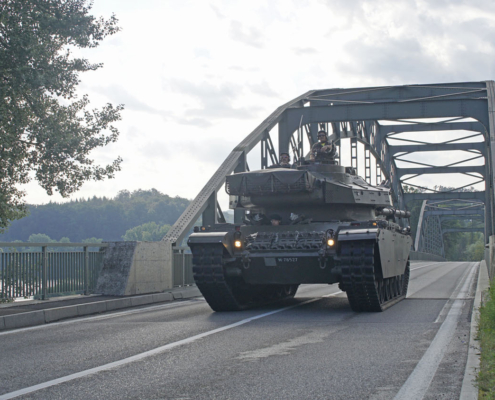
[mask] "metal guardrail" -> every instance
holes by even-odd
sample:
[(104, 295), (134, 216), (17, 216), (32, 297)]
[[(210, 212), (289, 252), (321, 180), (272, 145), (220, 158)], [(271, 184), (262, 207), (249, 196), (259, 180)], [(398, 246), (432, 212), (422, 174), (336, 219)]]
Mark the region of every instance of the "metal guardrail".
[[(89, 248), (96, 248), (107, 247), (108, 243), (18, 243), (0, 242), (0, 248), (8, 248), (9, 250), (0, 253), (0, 302), (15, 298), (38, 297), (44, 300), (50, 296), (68, 293), (82, 293), (86, 295), (94, 291), (99, 272), (103, 262), (103, 251), (89, 251)], [(46, 249), (55, 247), (82, 247), (83, 251), (52, 252)], [(33, 251), (21, 252), (16, 250), (23, 247), (40, 247), (42, 251)]]
[(179, 287), (193, 285), (195, 284), (192, 268), (192, 254), (186, 252), (189, 248), (180, 248), (174, 249), (173, 260), (173, 287)]

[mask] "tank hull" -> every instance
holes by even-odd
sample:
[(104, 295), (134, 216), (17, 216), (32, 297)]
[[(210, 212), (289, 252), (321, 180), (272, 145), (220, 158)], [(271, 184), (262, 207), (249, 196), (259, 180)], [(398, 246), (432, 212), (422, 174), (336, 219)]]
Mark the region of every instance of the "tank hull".
[[(408, 279), (408, 258), (412, 240), (410, 236), (401, 232), (399, 226), (383, 221), (362, 221), (351, 224), (333, 223), (316, 223), (303, 226), (262, 226), (246, 226), (237, 231), (222, 231), (214, 233), (196, 233), (190, 236), (188, 243), (192, 250), (195, 280), (206, 299), (210, 304), (210, 297), (215, 293), (214, 309), (219, 311), (238, 310), (258, 305), (284, 297), (280, 294), (281, 288), (296, 287), (300, 284), (328, 284), (339, 283), (341, 288), (347, 292), (351, 306), (356, 311), (381, 311), (405, 297)], [(224, 295), (230, 291), (230, 297), (235, 298), (235, 290), (242, 290), (241, 300), (226, 301), (227, 306), (223, 309), (221, 300), (217, 300), (220, 286)], [(244, 245), (237, 249), (234, 242), (240, 238)], [(257, 299), (247, 298), (249, 292), (257, 293)], [(265, 289), (271, 292), (262, 297), (258, 294)], [(329, 234), (334, 242), (333, 246), (328, 245)], [(293, 295), (293, 289), (287, 296)]]

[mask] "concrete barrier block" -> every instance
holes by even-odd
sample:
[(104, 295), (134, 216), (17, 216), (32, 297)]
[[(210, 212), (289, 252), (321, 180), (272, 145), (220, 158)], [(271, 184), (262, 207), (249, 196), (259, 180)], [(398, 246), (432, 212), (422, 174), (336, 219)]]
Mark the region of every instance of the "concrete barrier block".
[(151, 304), (153, 303), (153, 295), (151, 294), (149, 295), (138, 296), (132, 297), (131, 298), (130, 297), (132, 306), (138, 306), (142, 305)]
[(5, 326), (4, 317), (0, 317), (0, 330), (6, 329), (5, 328)]
[(183, 291), (182, 294), (184, 299), (188, 298), (197, 297), (202, 295), (200, 291), (197, 287), (191, 287), (193, 288), (189, 288)]
[(164, 293), (157, 293), (152, 295), (155, 303), (162, 302), (172, 301), (173, 300), (173, 296), (172, 293), (168, 292)]
[(130, 307), (132, 306), (130, 298), (124, 298), (120, 299), (108, 300), (106, 301), (107, 311), (109, 311)]
[(24, 313), (9, 315), (4, 317), (5, 329), (13, 329), (31, 326), (40, 325), (45, 324), (45, 318), (43, 309), (38, 311), (28, 312)]
[(179, 299), (183, 299), (183, 295), (182, 291), (178, 292), (180, 291), (174, 291), (176, 292), (172, 292), (173, 296), (175, 300)]
[(46, 323), (52, 322), (68, 318), (78, 317), (78, 311), (77, 306), (67, 306), (65, 307), (61, 307), (49, 309), (44, 310), (45, 320)]
[(77, 311), (79, 316), (100, 313), (107, 311), (106, 305), (106, 301), (102, 301), (98, 302), (83, 304), (77, 306)]

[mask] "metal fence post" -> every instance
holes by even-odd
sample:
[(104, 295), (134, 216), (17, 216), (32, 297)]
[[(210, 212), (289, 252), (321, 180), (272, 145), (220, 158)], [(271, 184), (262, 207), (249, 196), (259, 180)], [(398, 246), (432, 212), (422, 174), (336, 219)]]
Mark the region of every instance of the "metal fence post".
[(47, 298), (47, 270), (48, 266), (47, 247), (42, 245), (42, 297), (41, 295), (42, 300), (46, 300)]
[(182, 259), (182, 286), (184, 286), (186, 285), (185, 270), (185, 254), (184, 250), (181, 251)]
[(85, 246), (84, 249), (84, 295), (88, 295), (89, 293), (89, 250), (88, 246)]

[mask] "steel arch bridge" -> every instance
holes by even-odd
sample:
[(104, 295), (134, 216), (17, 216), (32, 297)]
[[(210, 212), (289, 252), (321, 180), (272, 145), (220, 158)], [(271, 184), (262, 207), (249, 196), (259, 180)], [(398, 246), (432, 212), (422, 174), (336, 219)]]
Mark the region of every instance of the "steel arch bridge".
[[(237, 145), (162, 240), (171, 256), (200, 217), (204, 226), (226, 221), (217, 199), (217, 194), (224, 184), (226, 176), (232, 173), (265, 168), (278, 162), (277, 155), (281, 152), (292, 152), (294, 162), (301, 159), (317, 139), (318, 130), (325, 129), (338, 146), (342, 163), (354, 167), (370, 184), (389, 180), (395, 207), (405, 209), (412, 200), (424, 200), (415, 250), (421, 249), (442, 255), (443, 245), (440, 218), (459, 217), (460, 207), (453, 213), (440, 216), (429, 213), (443, 201), (457, 201), (463, 204), (476, 204), (483, 211), (485, 242), (493, 234), (494, 226), (493, 162), (495, 147), (490, 146), (495, 140), (495, 85), (493, 81), (477, 82), (392, 86), (345, 89), (312, 90), (279, 107)], [(442, 184), (452, 173), (460, 183), (457, 187), (446, 187)], [(248, 155), (260, 151), (259, 165), (248, 165)], [(239, 224), (244, 218), (242, 210), (234, 210), (234, 221)], [(465, 191), (465, 188), (475, 186), (476, 191)], [(431, 182), (441, 183), (432, 187)]]
[[(480, 232), (485, 234), (485, 226), (481, 225), (485, 220), (485, 206), (483, 202), (468, 200), (451, 200), (423, 200), (418, 222), (414, 247), (416, 251), (438, 255), (445, 258), (444, 237), (445, 234), (455, 232)], [(453, 228), (446, 227), (441, 223), (448, 220), (469, 221), (471, 226), (467, 224)]]

